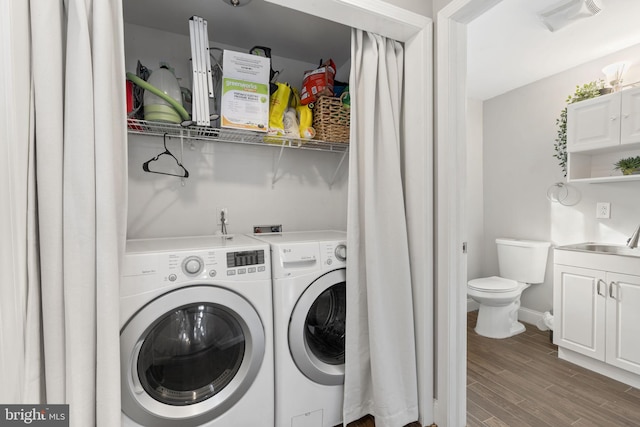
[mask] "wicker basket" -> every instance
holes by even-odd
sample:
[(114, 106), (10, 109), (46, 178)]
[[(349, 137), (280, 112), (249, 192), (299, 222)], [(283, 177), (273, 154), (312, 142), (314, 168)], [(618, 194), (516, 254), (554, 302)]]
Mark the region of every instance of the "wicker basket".
[(331, 142), (349, 143), (349, 139), (350, 111), (344, 107), (340, 98), (327, 96), (322, 96), (316, 100), (313, 110), (313, 124), (316, 134), (314, 139)]

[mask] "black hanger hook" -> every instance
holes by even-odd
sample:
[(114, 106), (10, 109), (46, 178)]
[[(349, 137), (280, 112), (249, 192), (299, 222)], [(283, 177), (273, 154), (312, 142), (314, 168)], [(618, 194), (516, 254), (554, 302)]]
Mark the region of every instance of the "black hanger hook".
[[(142, 169), (146, 172), (160, 174), (185, 178), (189, 178), (189, 172), (182, 164), (170, 151), (167, 146), (167, 133), (163, 133), (163, 142), (165, 151), (157, 155), (151, 159), (142, 164)], [(150, 170), (149, 165), (151, 163), (158, 160), (162, 155), (167, 155), (171, 157), (175, 160), (177, 164), (182, 170), (184, 174), (177, 174), (166, 172)]]

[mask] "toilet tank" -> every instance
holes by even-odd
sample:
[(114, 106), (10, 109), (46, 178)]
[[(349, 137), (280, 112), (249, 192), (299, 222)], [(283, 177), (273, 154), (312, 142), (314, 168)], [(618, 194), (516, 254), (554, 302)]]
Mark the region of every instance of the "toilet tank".
[(544, 280), (550, 243), (548, 242), (516, 239), (504, 238), (496, 239), (499, 266), (500, 276), (506, 278), (530, 284), (542, 283)]

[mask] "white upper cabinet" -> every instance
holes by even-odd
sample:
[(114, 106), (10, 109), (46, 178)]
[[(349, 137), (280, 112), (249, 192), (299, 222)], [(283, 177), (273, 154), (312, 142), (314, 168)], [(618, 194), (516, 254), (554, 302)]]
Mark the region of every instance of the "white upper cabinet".
[(574, 152), (603, 149), (624, 144), (640, 143), (640, 87), (571, 104), (567, 108), (568, 117), (567, 122), (567, 152)]
[(597, 149), (619, 145), (620, 141), (620, 93), (600, 97), (571, 104), (567, 108), (567, 152), (574, 152)]
[(567, 174), (568, 182), (574, 182), (578, 181), (590, 183), (640, 180), (640, 175), (631, 175), (623, 176), (619, 170), (614, 169), (614, 164), (622, 158), (640, 155), (640, 88), (633, 88), (616, 93), (570, 104), (567, 108), (567, 151), (568, 155)]
[(639, 88), (621, 92), (621, 120), (620, 143), (623, 144), (630, 144), (640, 142), (640, 88)]

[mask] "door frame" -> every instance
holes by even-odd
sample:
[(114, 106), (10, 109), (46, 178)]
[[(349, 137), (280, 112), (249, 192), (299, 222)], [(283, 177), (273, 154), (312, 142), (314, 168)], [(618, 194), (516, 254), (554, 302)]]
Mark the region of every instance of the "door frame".
[(406, 88), (403, 109), (404, 115), (402, 129), (405, 141), (416, 141), (404, 147), (403, 159), (412, 176), (405, 176), (408, 227), (412, 230), (411, 249), (412, 281), (413, 287), (418, 380), (419, 422), (423, 425), (432, 424), (434, 420), (434, 266), (432, 253), (434, 248), (433, 181), (433, 88), (433, 21), (429, 18), (380, 0), (312, 0), (308, 1), (292, 0), (264, 0), (271, 3), (286, 7), (355, 28), (375, 33), (404, 43), (405, 74), (404, 83)]
[(435, 148), (436, 152), (435, 172), (436, 186), (436, 272), (437, 376), (437, 400), (435, 409), (437, 422), (441, 425), (454, 427), (466, 424), (466, 255), (463, 247), (467, 237), (467, 218), (465, 208), (466, 186), (466, 172), (464, 167), (458, 167), (466, 164), (466, 82), (467, 24), (502, 0), (452, 0), (437, 13), (435, 54), (436, 120)]

